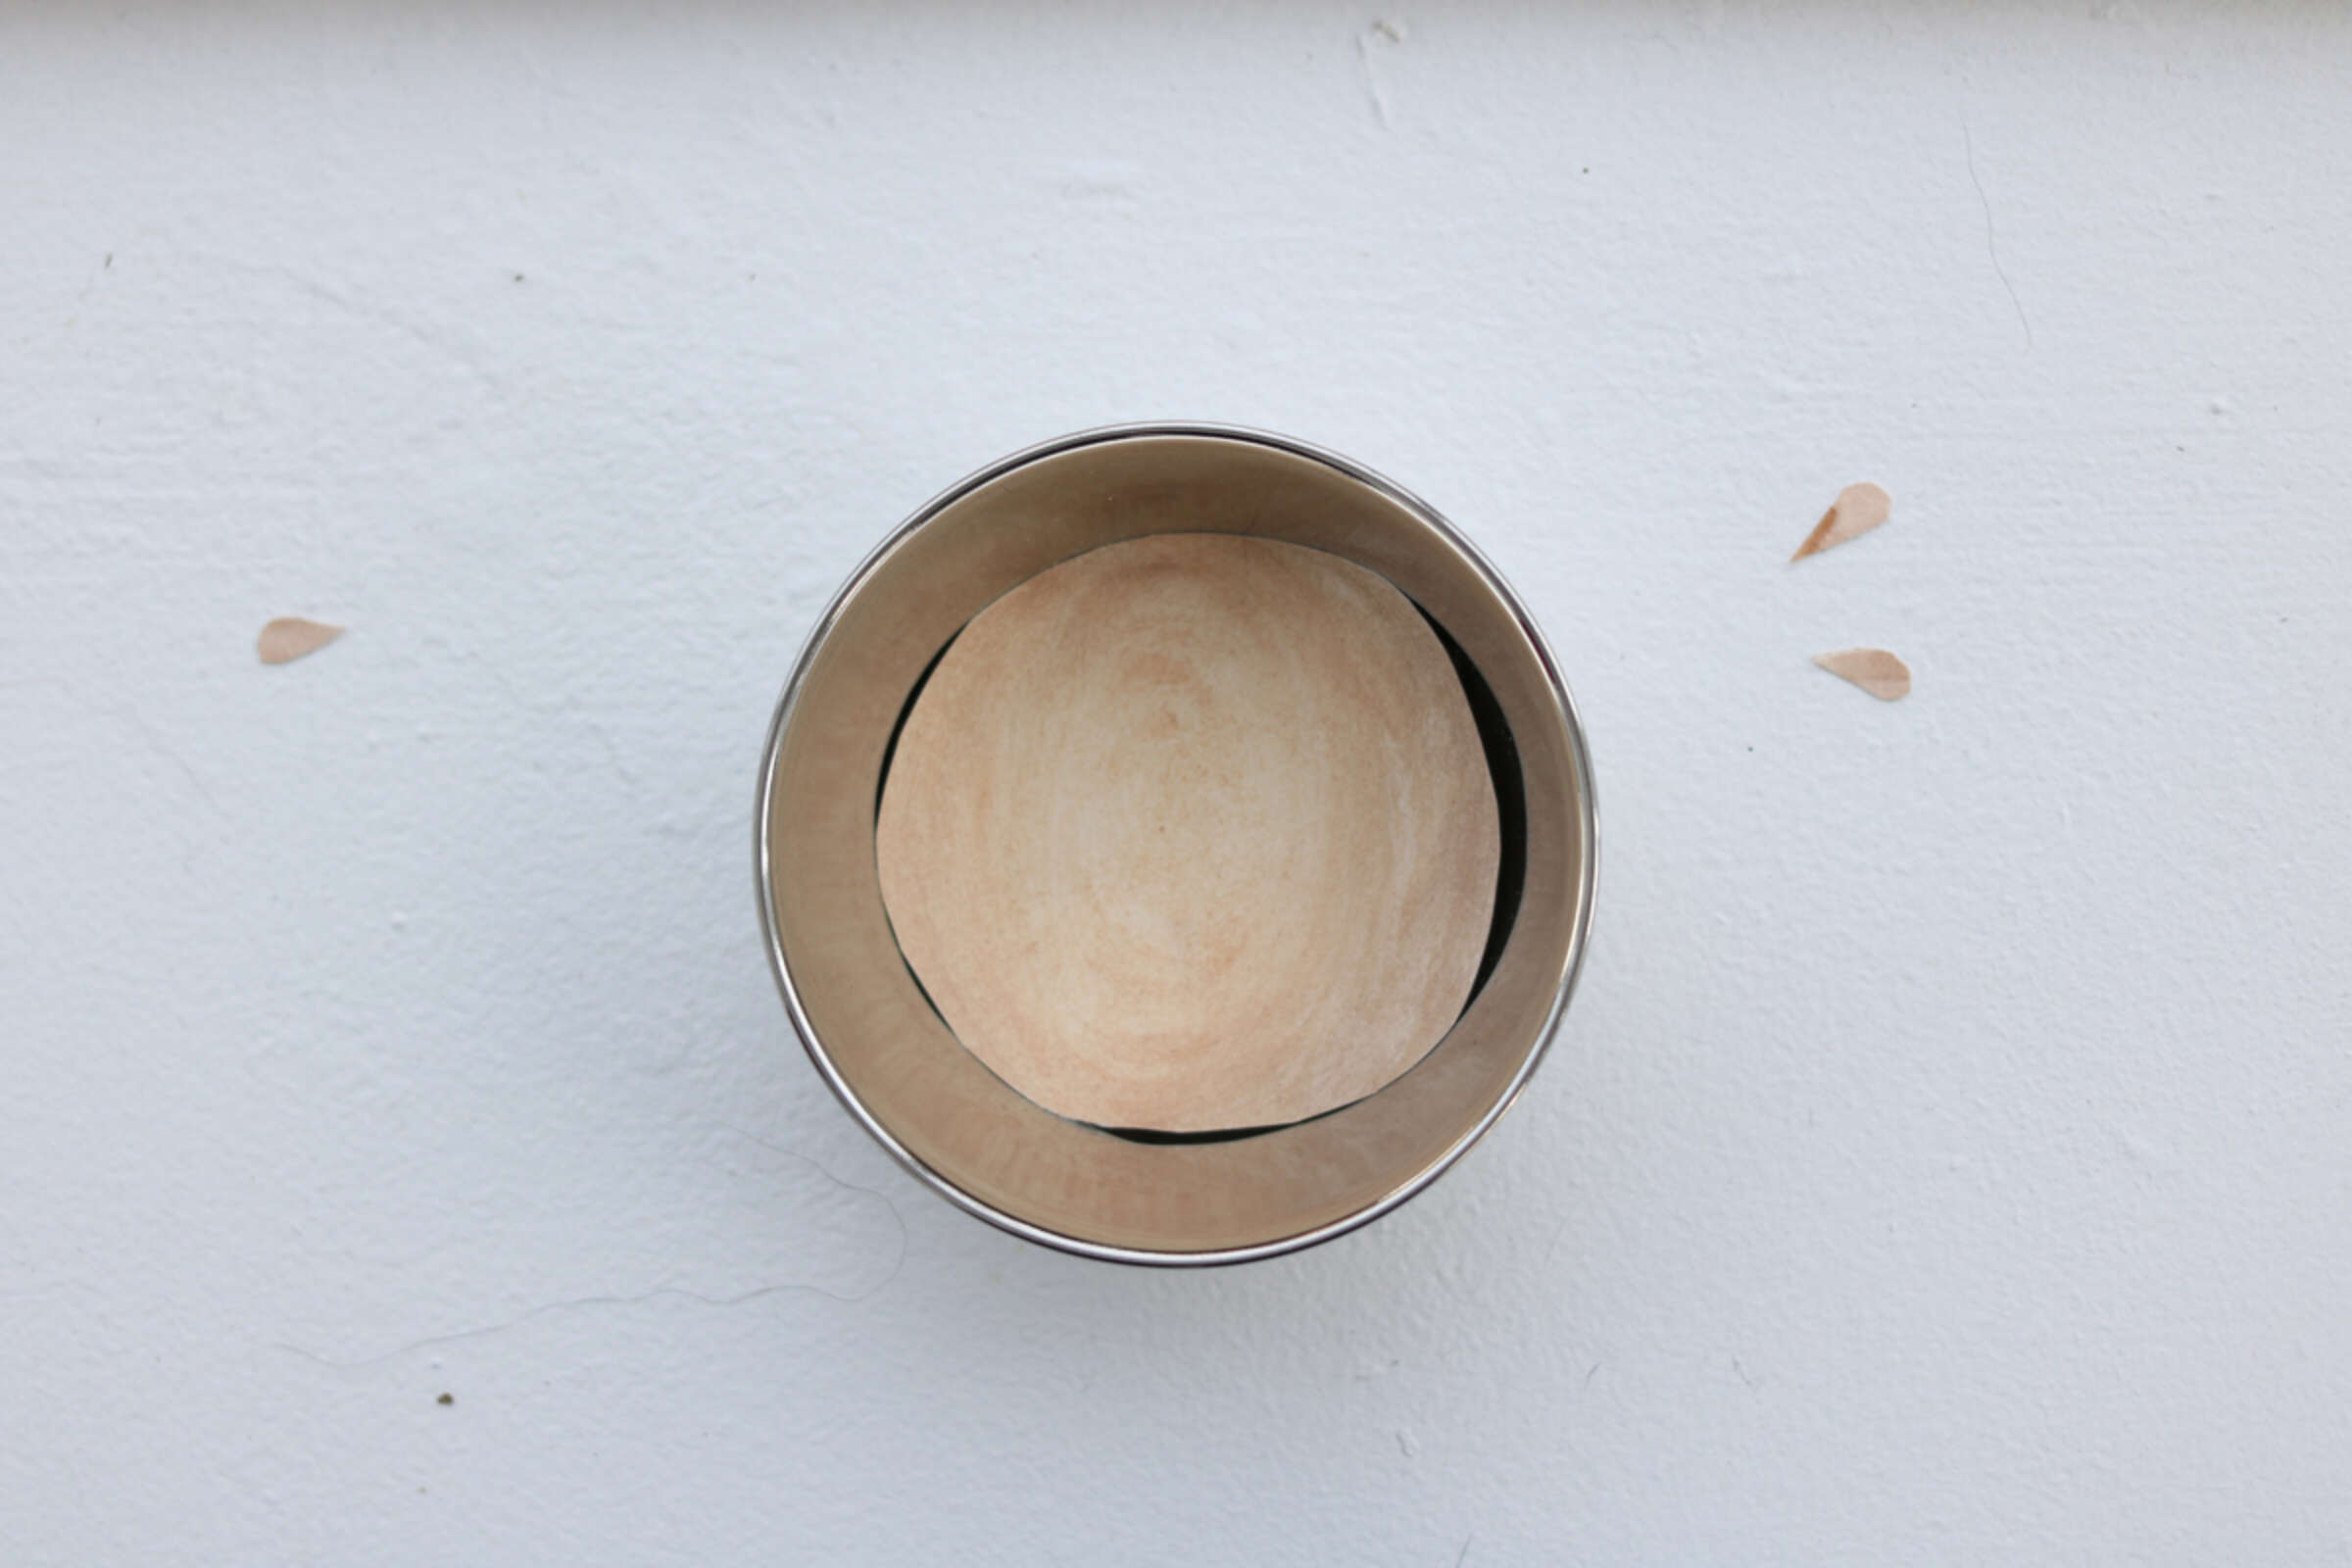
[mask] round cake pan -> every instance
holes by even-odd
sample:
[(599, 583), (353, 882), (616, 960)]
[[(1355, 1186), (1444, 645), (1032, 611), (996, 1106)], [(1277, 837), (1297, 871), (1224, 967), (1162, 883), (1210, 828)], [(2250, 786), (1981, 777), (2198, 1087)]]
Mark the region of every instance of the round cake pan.
[[(1559, 1025), (1586, 949), (1594, 897), (1597, 828), (1592, 766), (1574, 705), (1529, 613), (1473, 547), (1426, 503), (1360, 466), (1285, 437), (1208, 424), (1151, 424), (1083, 431), (1005, 458), (953, 486), (901, 525), (858, 566), (821, 616), (784, 688), (766, 743), (756, 820), (758, 898), (771, 961), (790, 1018), (816, 1068), (853, 1115), (920, 1180), (966, 1211), (1033, 1242), (1110, 1261), (1167, 1265), (1232, 1264), (1302, 1249), (1378, 1218), (1432, 1183), (1495, 1122), (1525, 1086)], [(1261, 536), (1331, 552), (1386, 576), (1423, 612), (1452, 654), (1478, 723), (1501, 816), (1502, 866), (1481, 980), (1453, 1028), (1414, 1067), (1377, 1093), (1308, 1121), (1237, 1135), (1147, 1138), (1065, 1120), (1014, 1093), (959, 1043), (928, 1002), (893, 937), (875, 869), (878, 803), (894, 738), (925, 672), (965, 622), (1017, 583), (1090, 549), (1163, 531)]]

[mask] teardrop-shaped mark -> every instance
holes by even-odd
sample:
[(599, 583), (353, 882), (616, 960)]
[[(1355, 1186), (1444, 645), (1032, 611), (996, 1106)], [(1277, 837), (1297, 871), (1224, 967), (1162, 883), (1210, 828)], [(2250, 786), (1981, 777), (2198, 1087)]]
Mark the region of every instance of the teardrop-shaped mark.
[(1882, 525), (1891, 514), (1891, 496), (1876, 483), (1865, 481), (1847, 485), (1790, 559), (1792, 563), (1843, 543)]
[(314, 653), (341, 636), (345, 628), (299, 617), (279, 617), (267, 622), (257, 638), (257, 654), (264, 664), (282, 664)]
[(1897, 701), (1908, 695), (1912, 684), (1911, 672), (1902, 660), (1890, 652), (1881, 649), (1860, 648), (1816, 656), (1813, 662), (1882, 701)]

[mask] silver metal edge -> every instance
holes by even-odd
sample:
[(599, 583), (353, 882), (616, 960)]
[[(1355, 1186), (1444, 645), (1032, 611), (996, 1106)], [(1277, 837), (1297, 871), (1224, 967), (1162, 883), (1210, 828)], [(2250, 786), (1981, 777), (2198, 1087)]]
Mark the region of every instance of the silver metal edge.
[[(1035, 445), (985, 466), (932, 498), (898, 526), (859, 563), (820, 614), (796, 660), (771, 719), (760, 774), (755, 824), (755, 888), (769, 964), (796, 1034), (823, 1080), (855, 1119), (910, 1174), (962, 1211), (1025, 1240), (1067, 1253), (1108, 1262), (1160, 1267), (1208, 1267), (1250, 1262), (1304, 1250), (1371, 1223), (1415, 1197), (1463, 1156), (1514, 1104), (1550, 1048), (1580, 977), (1590, 941), (1599, 855), (1598, 808), (1592, 761), (1580, 714), (1545, 640), (1525, 606), (1492, 563), (1439, 512), (1410, 491), (1350, 460), (1301, 441), (1252, 428), (1200, 421), (1126, 423), (1078, 431)], [(973, 1197), (906, 1149), (861, 1102), (827, 1055), (794, 985), (772, 908), (769, 830), (774, 777), (786, 729), (808, 668), (845, 606), (895, 549), (947, 507), (987, 483), (1044, 457), (1119, 439), (1195, 436), (1253, 443), (1321, 463), (1372, 488), (1420, 517), (1465, 557), (1500, 597), (1535, 652), (1567, 731), (1586, 808), (1578, 813), (1581, 847), (1577, 902), (1562, 977), (1535, 1045), (1497, 1101), (1472, 1128), (1426, 1166), (1365, 1208), (1311, 1230), (1244, 1248), (1200, 1251), (1152, 1251), (1093, 1242), (1034, 1225)]]

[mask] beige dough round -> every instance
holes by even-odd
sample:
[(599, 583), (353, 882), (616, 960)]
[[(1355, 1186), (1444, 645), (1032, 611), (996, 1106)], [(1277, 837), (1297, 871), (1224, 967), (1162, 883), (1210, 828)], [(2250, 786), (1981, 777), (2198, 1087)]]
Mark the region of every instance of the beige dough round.
[(1027, 580), (971, 620), (941, 661), (906, 719), (885, 786), (877, 829), (884, 905), (911, 967), (957, 1037), (1010, 1086), (1052, 1111), (1103, 1126), (1189, 1132), (1286, 1123), (1341, 1106), (1391, 1083), (1444, 1037), (1467, 1000), (1491, 922), (1499, 850), (1495, 798), (1466, 698), (1445, 650), (1413, 606), (1386, 579), (1324, 551), (1226, 534), (1162, 534), (1098, 549)]

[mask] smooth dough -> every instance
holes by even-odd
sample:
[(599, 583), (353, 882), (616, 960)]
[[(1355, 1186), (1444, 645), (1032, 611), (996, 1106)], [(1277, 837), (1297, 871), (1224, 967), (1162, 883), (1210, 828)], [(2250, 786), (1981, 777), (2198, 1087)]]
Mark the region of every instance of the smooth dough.
[(979, 613), (950, 647), (907, 716), (885, 786), (878, 825), (878, 869), (886, 908), (910, 966), (956, 1036), (1010, 1086), (1051, 1111), (1106, 1127), (1199, 1131), (1287, 1123), (1344, 1105), (1392, 1082), (1442, 1039), (1466, 1002), (1490, 928), (1499, 853), (1496, 801), (1467, 700), (1446, 651), (1411, 603), (1383, 577), (1323, 551), (1235, 534), (1160, 534), (1094, 550), (1029, 579)]

